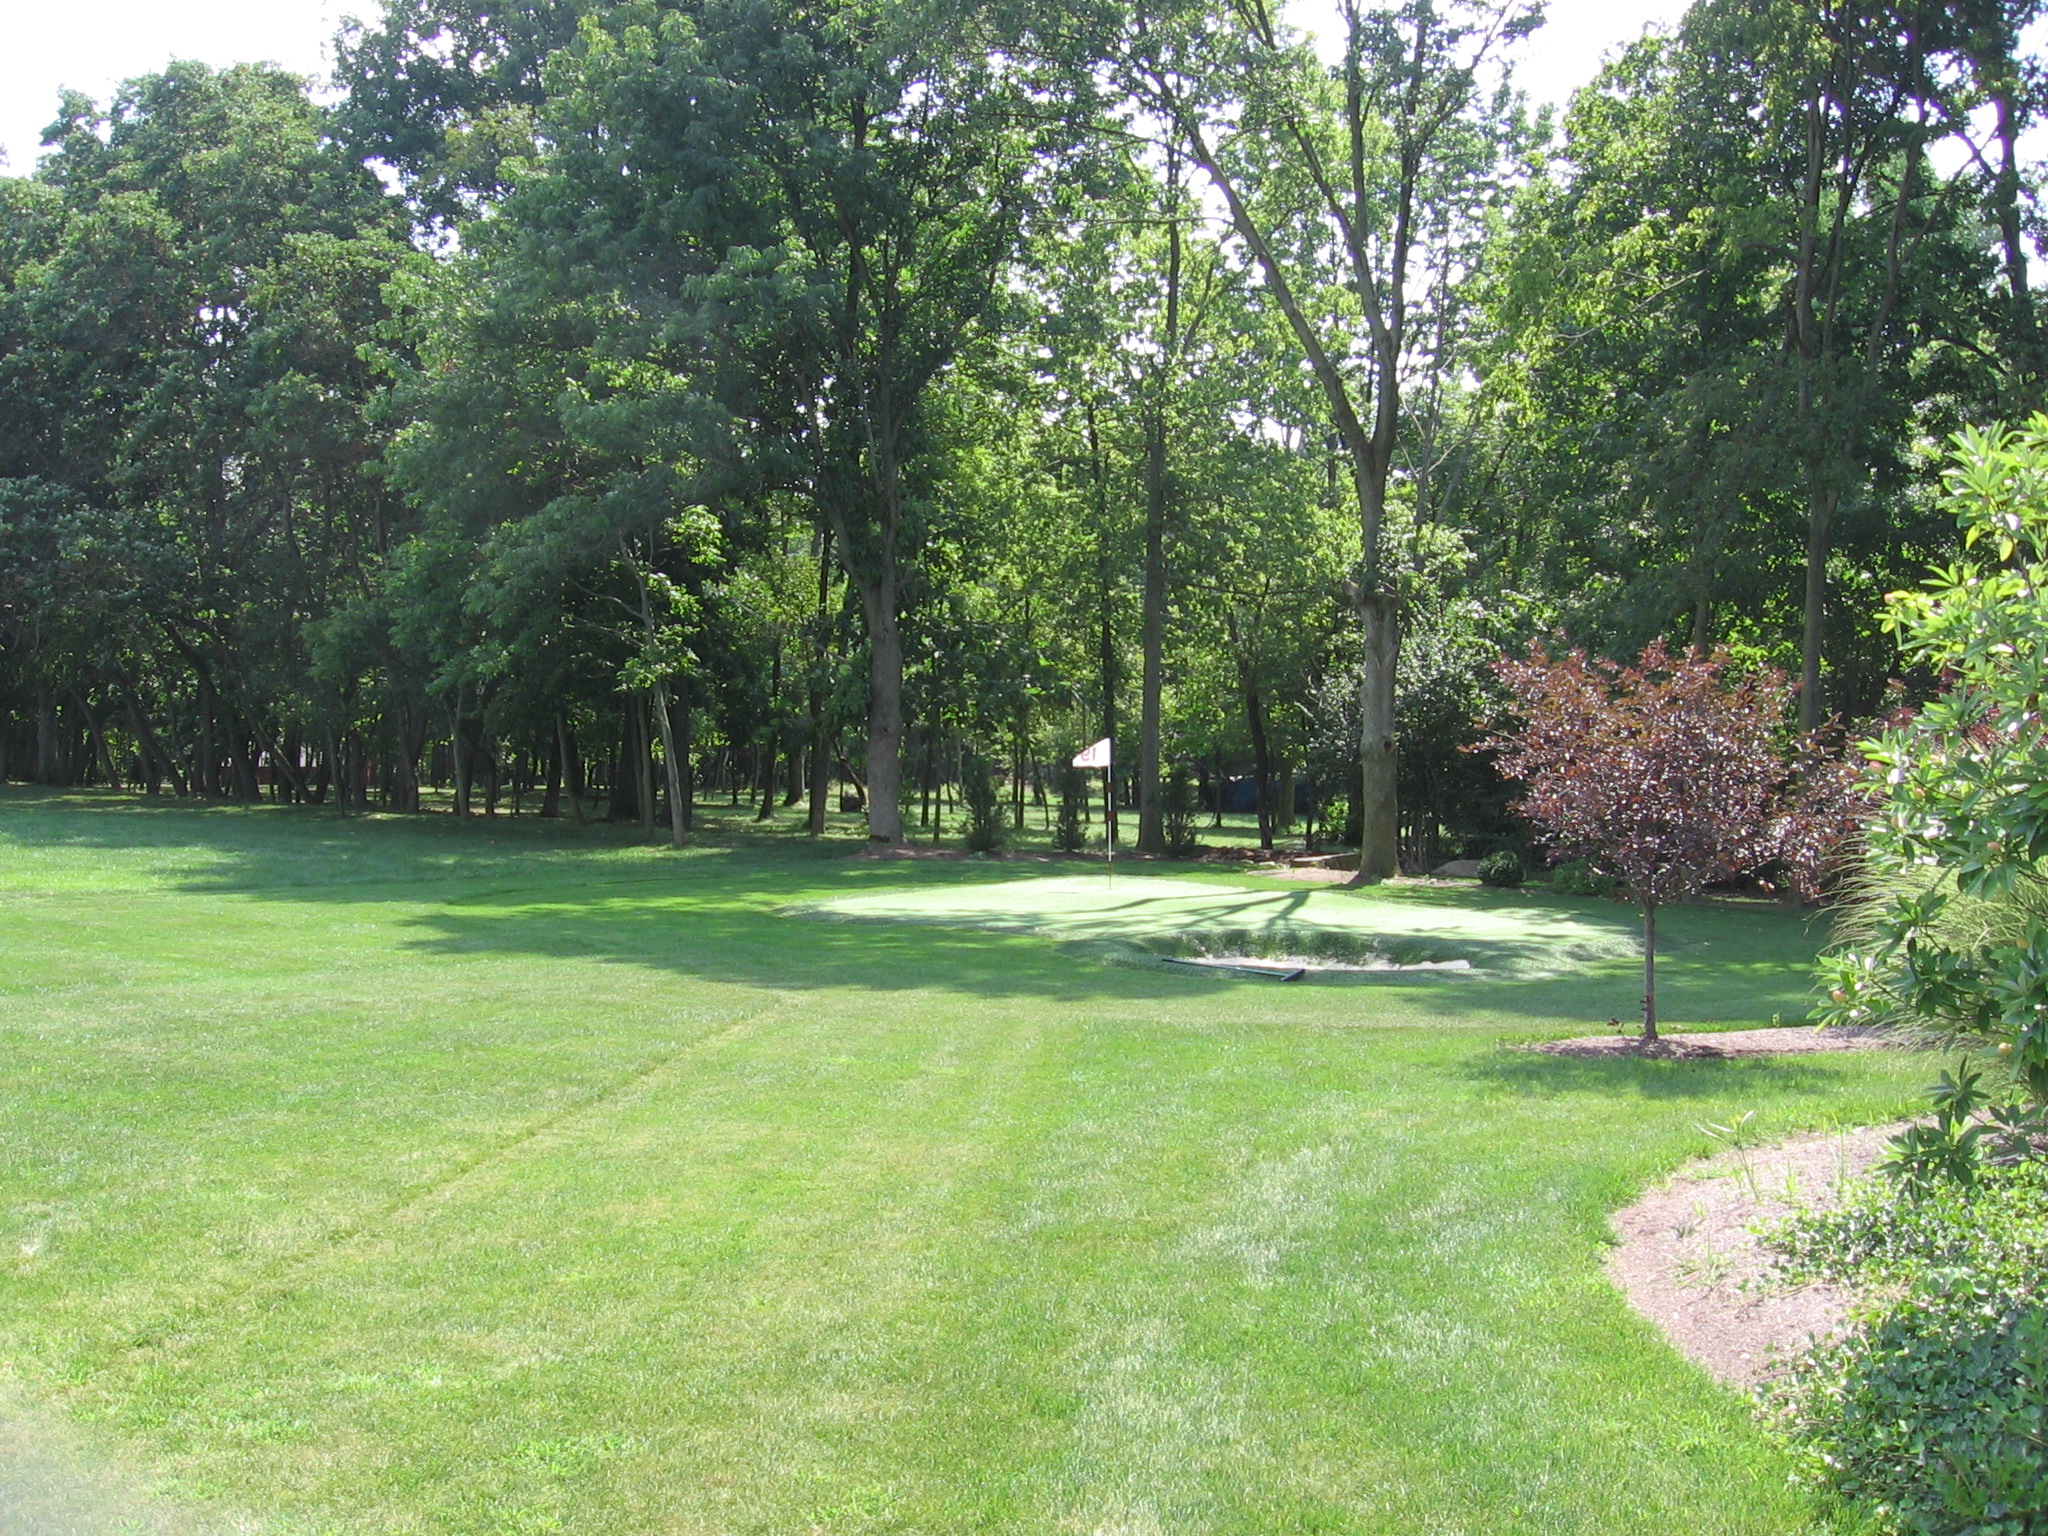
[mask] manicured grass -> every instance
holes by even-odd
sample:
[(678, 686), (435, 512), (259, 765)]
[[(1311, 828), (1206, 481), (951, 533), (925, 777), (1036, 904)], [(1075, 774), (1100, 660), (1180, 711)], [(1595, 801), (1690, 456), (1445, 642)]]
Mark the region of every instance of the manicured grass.
[[(280, 1532), (868, 1533), (1792, 1532), (1818, 1519), (1739, 1400), (1708, 1383), (1627, 1310), (1600, 1270), (1606, 1211), (1708, 1143), (1697, 1125), (1754, 1109), (1766, 1134), (1888, 1117), (1912, 1105), (1925, 1064), (1878, 1053), (1711, 1063), (1584, 1061), (1504, 1051), (1502, 1039), (1587, 1031), (1634, 1007), (1634, 958), (1594, 946), (1557, 972), (1287, 984), (1107, 964), (1054, 933), (813, 913), (845, 898), (986, 905), (975, 884), (1047, 867), (852, 861), (849, 845), (714, 832), (686, 855), (632, 846), (611, 829), (166, 806), (0, 792), (0, 1362), (19, 1388), (200, 1498)], [(1783, 911), (1710, 908), (1671, 913), (1666, 1020), (1760, 1021), (1803, 1013), (1814, 933)], [(1398, 922), (1626, 931), (1625, 910), (1540, 896), (1401, 891), (1312, 897)], [(1244, 889), (1257, 875), (1177, 875)]]

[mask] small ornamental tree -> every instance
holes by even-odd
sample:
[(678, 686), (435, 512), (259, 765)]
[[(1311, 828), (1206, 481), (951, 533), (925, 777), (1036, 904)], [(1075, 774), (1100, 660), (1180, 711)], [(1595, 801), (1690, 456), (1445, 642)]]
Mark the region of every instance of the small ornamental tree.
[(1499, 664), (1519, 721), (1480, 744), (1495, 751), (1500, 772), (1527, 787), (1516, 808), (1536, 825), (1557, 858), (1582, 858), (1621, 881), (1642, 910), (1644, 961), (1643, 1039), (1658, 1039), (1655, 993), (1656, 916), (1660, 906), (1699, 894), (1713, 879), (1755, 868), (1776, 854), (1787, 822), (1786, 795), (1792, 775), (1780, 748), (1790, 690), (1783, 675), (1768, 667), (1734, 678), (1726, 652), (1673, 658), (1660, 640), (1645, 650), (1634, 666), (1623, 667), (1576, 651), (1557, 659), (1535, 644), (1526, 659)]

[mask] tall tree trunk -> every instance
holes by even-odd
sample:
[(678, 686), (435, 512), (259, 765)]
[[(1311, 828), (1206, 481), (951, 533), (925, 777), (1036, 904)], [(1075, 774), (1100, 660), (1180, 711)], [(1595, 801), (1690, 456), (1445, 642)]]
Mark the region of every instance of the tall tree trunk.
[(767, 741), (757, 742), (754, 751), (755, 765), (755, 780), (753, 791), (758, 798), (754, 822), (764, 822), (772, 819), (775, 804), (777, 772), (780, 754), (772, 735)]
[(670, 706), (671, 731), (680, 778), (681, 824), (684, 832), (694, 830), (695, 777), (694, 768), (694, 716), (689, 676), (680, 678), (680, 693)]
[(1805, 571), (1799, 708), (1801, 732), (1815, 731), (1825, 717), (1821, 670), (1825, 633), (1828, 561), (1831, 544), (1831, 529), (1839, 497), (1838, 493), (1826, 492), (1814, 494), (1809, 503), (1809, 527)]
[(1382, 879), (1399, 873), (1398, 759), (1396, 735), (1395, 686), (1400, 638), (1396, 598), (1390, 593), (1374, 591), (1363, 594), (1360, 605), (1364, 643), (1360, 698), (1361, 740), (1361, 837), (1359, 870), (1361, 881)]
[[(1118, 723), (1116, 690), (1117, 676), (1114, 633), (1106, 574), (1101, 604), (1099, 644), (1103, 694), (1102, 728), (1105, 738), (1111, 742), (1110, 753), (1113, 765), (1117, 756), (1115, 745)], [(1113, 846), (1117, 828), (1117, 805), (1114, 791), (1115, 771), (1112, 766), (1106, 781), (1109, 787), (1105, 794), (1105, 825), (1107, 838)]]
[(1021, 831), (1025, 824), (1029, 696), (1020, 696), (1015, 726), (1011, 789), (1014, 827)]
[(2022, 185), (2016, 145), (2018, 130), (2012, 87), (2003, 85), (1996, 94), (1996, 134), (2001, 155), (1993, 187), (2000, 232), (2013, 346), (2022, 379), (2031, 379), (2041, 368), (2037, 319), (2028, 269), (2029, 264), (2021, 214)]
[(1264, 708), (1251, 656), (1234, 611), (1226, 614), (1227, 635), (1244, 698), (1247, 726), (1254, 750), (1255, 808), (1261, 848), (1270, 852), (1273, 846), (1273, 823), (1271, 797), (1271, 754)]
[(254, 752), (249, 734), (238, 728), (229, 738), (234, 775), (235, 798), (244, 801), (256, 801), (260, 796), (259, 781)]
[(808, 756), (808, 796), (807, 833), (813, 837), (822, 836), (826, 830), (827, 802), (830, 789), (831, 752), (826, 737), (823, 692), (814, 683), (809, 692), (810, 742)]
[(773, 819), (780, 744), (776, 737), (782, 672), (783, 651), (781, 637), (777, 634), (772, 643), (770, 683), (768, 697), (768, 723), (766, 737), (757, 747), (759, 805), (754, 821), (763, 822)]
[(1163, 656), (1168, 581), (1165, 548), (1168, 501), (1166, 454), (1167, 398), (1178, 349), (1180, 322), (1181, 246), (1177, 214), (1178, 154), (1176, 146), (1168, 150), (1168, 264), (1165, 300), (1165, 331), (1146, 421), (1146, 516), (1141, 629), (1142, 671), (1138, 797), (1139, 821), (1137, 852), (1161, 857), (1166, 852), (1161, 787)]
[(88, 775), (97, 771), (105, 787), (118, 790), (123, 787), (118, 773), (114, 766), (111, 753), (100, 720), (82, 691), (74, 685), (69, 692), (86, 724), (87, 741), (83, 774)]
[[(559, 819), (561, 796), (565, 777), (563, 755), (558, 751), (548, 754), (542, 801), (538, 814), (541, 819)], [(558, 719), (557, 734), (560, 728)]]
[[(1400, 639), (1397, 594), (1384, 566), (1382, 546), (1387, 482), (1399, 436), (1403, 345), (1406, 321), (1405, 287), (1422, 153), (1404, 157), (1398, 203), (1388, 246), (1385, 287), (1371, 274), (1364, 221), (1367, 124), (1356, 58), (1346, 67), (1347, 117), (1350, 128), (1353, 208), (1344, 223), (1354, 289), (1369, 323), (1374, 364), (1368, 404), (1373, 422), (1368, 430), (1344, 369), (1305, 310), (1284, 266), (1236, 181), (1213, 152), (1196, 118), (1184, 115), (1178, 120), (1188, 148), (1219, 194), (1310, 366), (1347, 455), (1360, 517), (1362, 557), (1356, 593), (1366, 651), (1361, 693), (1361, 838), (1358, 882), (1369, 883), (1399, 873), (1399, 825), (1394, 693)], [(1332, 191), (1324, 193), (1334, 212), (1343, 200)]]
[(921, 724), (920, 733), (923, 738), (923, 762), (920, 778), (921, 795), (920, 828), (929, 832), (933, 826), (934, 797), (937, 785), (937, 772), (935, 764), (936, 732)]
[(57, 712), (48, 680), (39, 675), (36, 686), (36, 764), (34, 782), (45, 785), (56, 785), (62, 782), (61, 750)]
[(1164, 547), (1166, 512), (1165, 465), (1165, 426), (1163, 413), (1155, 411), (1147, 425), (1147, 513), (1143, 584), (1141, 641), (1142, 661), (1140, 743), (1138, 771), (1138, 853), (1163, 856), (1165, 848), (1161, 778), (1163, 655), (1167, 594), (1167, 574)]
[(870, 652), (869, 676), (866, 810), (870, 843), (900, 848), (905, 842), (900, 808), (904, 662), (899, 611), (898, 539), (902, 520), (896, 434), (900, 423), (891, 415), (888, 400), (878, 398), (867, 407), (870, 426), (867, 465), (875, 492), (879, 525), (871, 529), (872, 562), (865, 560), (852, 538), (846, 506), (829, 498), (824, 505), (845, 571), (859, 592)]
[(470, 814), (470, 776), (471, 768), (465, 735), (461, 685), (459, 685), (453, 712), (451, 731), (451, 749), (454, 784), (454, 812), (458, 820), (466, 820)]
[[(653, 708), (663, 747), (665, 780), (672, 848), (684, 847), (689, 820), (686, 785), (687, 768), (679, 752), (669, 696), (665, 685), (657, 680), (653, 688)], [(651, 832), (651, 823), (643, 816), (643, 824)]]
[(209, 670), (195, 659), (199, 712), (196, 775), (203, 794), (216, 798), (222, 794), (218, 748), (216, 739), (217, 705)]
[(569, 737), (565, 721), (558, 715), (556, 725), (557, 769), (567, 793), (574, 823), (580, 827), (586, 823), (582, 802), (580, 775), (572, 763)]
[(904, 667), (901, 636), (895, 605), (894, 580), (863, 588), (863, 605), (868, 623), (870, 645), (868, 738), (866, 800), (870, 842), (888, 846), (901, 846), (904, 842), (900, 805), (903, 710), (902, 692)]
[[(1099, 616), (1098, 656), (1102, 693), (1102, 727), (1104, 738), (1110, 741), (1112, 762), (1116, 759), (1117, 713), (1117, 673), (1112, 605), (1112, 562), (1109, 540), (1108, 481), (1107, 468), (1099, 437), (1092, 398), (1084, 403), (1084, 417), (1096, 507), (1098, 546), (1098, 582)], [(1112, 790), (1105, 793), (1106, 836), (1113, 841), (1115, 829), (1116, 798)]]
[(648, 727), (646, 702), (643, 695), (635, 693), (628, 696), (628, 707), (632, 725), (630, 736), (639, 825), (643, 838), (652, 839), (655, 828), (655, 798), (651, 742)]
[(1255, 785), (1255, 803), (1261, 849), (1271, 851), (1273, 847), (1272, 769), (1269, 739), (1262, 699), (1255, 683), (1247, 676), (1245, 685), (1247, 718), (1254, 751)]
[(829, 607), (831, 592), (831, 531), (822, 525), (818, 532), (818, 587), (810, 685), (807, 700), (810, 728), (807, 833), (818, 838), (826, 832), (831, 775), (831, 749), (827, 739), (824, 684), (828, 660), (831, 633)]
[(421, 810), (420, 760), (426, 744), (427, 716), (423, 707), (416, 702), (404, 704), (400, 709), (398, 723), (399, 747), (395, 763), (394, 786), (398, 812), (416, 814)]

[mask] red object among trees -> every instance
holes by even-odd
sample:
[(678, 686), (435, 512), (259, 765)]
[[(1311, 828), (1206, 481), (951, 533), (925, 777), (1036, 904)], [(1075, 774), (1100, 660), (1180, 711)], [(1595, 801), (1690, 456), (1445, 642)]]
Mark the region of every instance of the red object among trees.
[(1501, 662), (1499, 672), (1515, 697), (1519, 726), (1490, 737), (1501, 773), (1528, 786), (1518, 806), (1561, 857), (1582, 857), (1624, 882), (1642, 910), (1644, 951), (1643, 1039), (1657, 1039), (1655, 984), (1656, 914), (1661, 905), (1699, 894), (1714, 879), (1755, 868), (1778, 854), (1794, 815), (1795, 770), (1783, 756), (1784, 724), (1792, 692), (1783, 674), (1767, 667), (1736, 677), (1725, 650), (1674, 658), (1658, 640), (1627, 668), (1577, 651), (1556, 659), (1534, 644), (1525, 660)]

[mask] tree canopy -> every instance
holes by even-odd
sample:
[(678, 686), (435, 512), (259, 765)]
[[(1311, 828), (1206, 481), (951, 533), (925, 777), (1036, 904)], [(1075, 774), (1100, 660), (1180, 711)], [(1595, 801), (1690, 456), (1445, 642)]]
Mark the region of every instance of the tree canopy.
[(470, 814), (606, 815), (683, 842), (703, 794), (748, 798), (760, 816), (858, 806), (878, 842), (942, 835), (953, 785), (1045, 817), (1058, 763), (1108, 733), (1141, 850), (1165, 852), (1170, 778), (1190, 779), (1207, 813), (1251, 812), (1251, 839), (1356, 847), (1363, 879), (1528, 840), (1477, 740), (1499, 697), (1490, 662), (1540, 636), (1622, 659), (1655, 642), (1797, 677), (1801, 725), (1874, 712), (1896, 673), (1923, 695), (1936, 680), (1881, 628), (1881, 596), (1958, 545), (1939, 498), (1938, 443), (2041, 403), (2035, 195), (2023, 153), (2043, 87), (2021, 44), (2034, 0), (1836, 6), (1813, 0), (1708, 0), (1620, 52), (1558, 117), (1529, 108), (1514, 71), (1541, 9), (1507, 0), (1344, 0), (1325, 39), (1256, 4), (1030, 9), (971, 0), (578, 0), (515, 7), (391, 0), (341, 37), (330, 91), (267, 68), (173, 65), (99, 104), (67, 95), (34, 170), (0, 187), (0, 777)]

